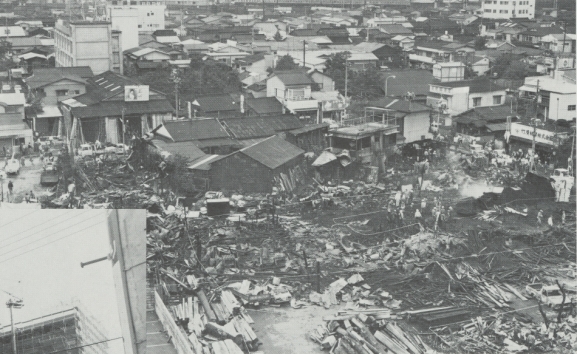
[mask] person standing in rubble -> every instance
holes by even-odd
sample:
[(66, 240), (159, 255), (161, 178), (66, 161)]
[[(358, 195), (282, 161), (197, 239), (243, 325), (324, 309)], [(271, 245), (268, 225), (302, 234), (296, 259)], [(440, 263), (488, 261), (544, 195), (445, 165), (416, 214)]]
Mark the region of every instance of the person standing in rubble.
[(400, 203), (402, 195), (400, 190), (398, 190), (395, 195), (395, 203), (396, 207), (399, 207), (400, 205)]
[(551, 214), (548, 219), (547, 222), (550, 227), (553, 227), (553, 215)]
[(401, 207), (399, 210), (399, 227), (405, 226), (404, 225), (404, 207)]
[(75, 190), (76, 187), (73, 180), (71, 180), (70, 184), (68, 186), (68, 191), (70, 199), (72, 199), (74, 198)]
[(415, 210), (414, 219), (415, 217), (415, 222), (420, 224), (420, 225), (424, 224), (422, 222), (422, 215), (419, 209), (418, 208)]
[(543, 210), (539, 210), (538, 214), (537, 215), (537, 221), (538, 225), (541, 225), (542, 224), (543, 214)]
[(566, 215), (565, 210), (562, 210), (561, 217), (561, 221), (562, 225), (565, 225), (566, 219)]
[(427, 204), (427, 198), (423, 198), (421, 201), (421, 209), (422, 213), (425, 213), (425, 209)]

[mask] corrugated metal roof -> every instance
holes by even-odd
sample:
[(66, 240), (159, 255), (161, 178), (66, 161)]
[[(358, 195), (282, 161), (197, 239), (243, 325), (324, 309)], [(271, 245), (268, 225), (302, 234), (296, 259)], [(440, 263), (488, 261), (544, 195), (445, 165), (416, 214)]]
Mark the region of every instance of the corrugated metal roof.
[(189, 162), (192, 162), (207, 155), (191, 141), (179, 142), (172, 142), (168, 143), (164, 141), (160, 140), (153, 140), (152, 142), (159, 150), (169, 152), (172, 156), (177, 154), (187, 158)]
[(233, 111), (237, 111), (240, 112), (240, 107), (239, 102), (236, 102), (228, 93), (223, 95), (216, 95), (200, 97), (196, 98), (193, 103), (199, 107), (201, 111), (206, 112)]
[(304, 154), (305, 151), (277, 136), (274, 136), (238, 151), (237, 153), (241, 153), (253, 159), (267, 167), (273, 170), (294, 159)]
[(246, 105), (258, 114), (277, 114), (282, 112), (282, 104), (274, 97), (261, 97), (263, 98), (246, 99)]
[(327, 128), (331, 125), (328, 123), (320, 123), (318, 124), (313, 124), (305, 126), (304, 127), (292, 130), (289, 133), (293, 135), (297, 135), (305, 133), (316, 130), (325, 129), (323, 128)]
[(209, 119), (197, 119), (189, 120), (167, 121), (163, 124), (171, 135), (175, 142), (212, 139), (221, 138), (231, 138), (225, 130), (218, 121), (218, 120), (214, 118)]
[(291, 115), (264, 117), (251, 117), (239, 118), (221, 119), (235, 138), (238, 139), (251, 139), (271, 136), (277, 133), (301, 128), (304, 125), (297, 118)]

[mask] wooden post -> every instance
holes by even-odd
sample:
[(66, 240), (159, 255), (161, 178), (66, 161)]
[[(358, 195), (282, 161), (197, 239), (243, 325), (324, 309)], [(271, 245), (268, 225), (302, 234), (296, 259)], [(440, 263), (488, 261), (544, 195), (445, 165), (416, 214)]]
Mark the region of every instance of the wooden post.
[(317, 282), (317, 292), (320, 293), (320, 263), (318, 260), (316, 263)]
[(196, 229), (195, 239), (196, 243), (196, 255), (198, 263), (199, 269), (203, 268), (202, 267), (201, 263), (202, 251), (201, 236), (200, 238), (201, 232), (201, 230), (200, 229)]

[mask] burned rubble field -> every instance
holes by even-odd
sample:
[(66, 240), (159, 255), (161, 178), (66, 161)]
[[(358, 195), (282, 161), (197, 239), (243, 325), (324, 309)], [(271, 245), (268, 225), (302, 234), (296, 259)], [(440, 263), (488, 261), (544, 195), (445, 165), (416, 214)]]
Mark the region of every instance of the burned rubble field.
[[(197, 353), (267, 352), (291, 353), (330, 350), (334, 353), (402, 353), (573, 352), (577, 343), (575, 308), (575, 204), (554, 202), (550, 196), (502, 203), (504, 193), (488, 193), (470, 198), (470, 191), (485, 184), (510, 185), (512, 179), (526, 188), (523, 177), (498, 168), (478, 169), (475, 177), (465, 173), (458, 158), (453, 157), (436, 163), (423, 177), (428, 187), (414, 192), (413, 205), (407, 201), (404, 221), (392, 220), (386, 207), (395, 202), (396, 191), (412, 183), (418, 177), (410, 170), (389, 175), (378, 184), (350, 181), (335, 185), (307, 184), (286, 202), (277, 201), (276, 213), (267, 212), (267, 195), (215, 194), (209, 197), (226, 197), (230, 201), (225, 215), (207, 216), (206, 196), (201, 195), (185, 210), (176, 205), (175, 196), (152, 187), (153, 174), (137, 172), (128, 163), (110, 162), (99, 172), (88, 162), (77, 174), (83, 188), (82, 199), (92, 207), (145, 207), (148, 211), (148, 277), (192, 350)], [(528, 293), (527, 286), (557, 285), (564, 298), (548, 307), (545, 298), (537, 300)], [(431, 211), (435, 198), (446, 208), (452, 208), (445, 222), (436, 227)], [(414, 216), (414, 211), (426, 197), (427, 203), (420, 226)], [(535, 221), (539, 210), (556, 221), (553, 226)], [(307, 342), (285, 350), (278, 349), (279, 343)], [(63, 197), (44, 202), (54, 205), (66, 205)], [(563, 209), (566, 215), (565, 225), (560, 222)]]

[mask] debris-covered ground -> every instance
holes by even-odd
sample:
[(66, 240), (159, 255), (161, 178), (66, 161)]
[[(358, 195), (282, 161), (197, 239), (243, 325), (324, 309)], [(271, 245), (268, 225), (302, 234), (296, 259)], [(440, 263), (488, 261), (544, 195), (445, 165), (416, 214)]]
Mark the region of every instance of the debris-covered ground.
[[(319, 183), (315, 180), (299, 189), (299, 194), (282, 197), (213, 192), (183, 199), (163, 188), (159, 172), (140, 169), (121, 159), (107, 161), (101, 166), (86, 160), (73, 172), (78, 189), (72, 197), (59, 183), (52, 198), (45, 201), (49, 206), (76, 207), (143, 207), (148, 209), (148, 274), (176, 321), (198, 353), (211, 348), (213, 352), (308, 352), (309, 348), (329, 349), (336, 353), (518, 352), (573, 351), (577, 343), (575, 297), (575, 196), (567, 203), (555, 201), (555, 192), (540, 177), (507, 165), (488, 165), (469, 156), (449, 151), (423, 170), (418, 163), (394, 166), (376, 184), (356, 180)], [(287, 341), (309, 340), (309, 344), (282, 351), (274, 348)], [(270, 327), (257, 321), (270, 321), (276, 313), (288, 322), (285, 326), (274, 320)], [(229, 198), (217, 211), (206, 200)], [(295, 329), (289, 333), (279, 333), (288, 326)]]

